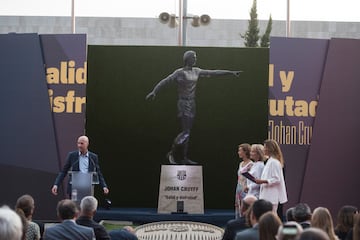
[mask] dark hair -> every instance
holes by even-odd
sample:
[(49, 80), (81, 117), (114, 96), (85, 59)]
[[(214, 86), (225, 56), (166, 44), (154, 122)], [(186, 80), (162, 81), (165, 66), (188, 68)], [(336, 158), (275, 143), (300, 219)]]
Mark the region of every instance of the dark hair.
[(282, 223), (280, 219), (277, 214), (271, 211), (265, 213), (260, 217), (259, 224), (259, 235), (260, 239), (272, 240), (276, 240), (276, 238), (275, 236), (277, 235), (278, 229), (282, 224)]
[(311, 210), (308, 204), (304, 203), (299, 203), (294, 207), (293, 214), (294, 218), (296, 222), (302, 222), (306, 221), (311, 220)]
[(294, 208), (296, 207), (290, 207), (292, 208), (288, 208), (286, 211), (286, 221), (295, 221), (294, 214)]
[(265, 213), (269, 211), (272, 211), (273, 207), (272, 203), (268, 201), (263, 199), (258, 199), (260, 200), (255, 201), (253, 205), (252, 206), (252, 212), (256, 220), (259, 220), (261, 216)]
[(347, 232), (353, 227), (354, 221), (354, 213), (355, 215), (358, 211), (358, 209), (354, 206), (346, 205), (342, 207), (341, 208), (338, 213), (337, 220), (337, 224), (335, 229), (336, 231)]
[(57, 212), (59, 217), (63, 220), (69, 219), (73, 219), (75, 216), (77, 212), (77, 208), (76, 203), (68, 199), (64, 199), (59, 202), (57, 206)]

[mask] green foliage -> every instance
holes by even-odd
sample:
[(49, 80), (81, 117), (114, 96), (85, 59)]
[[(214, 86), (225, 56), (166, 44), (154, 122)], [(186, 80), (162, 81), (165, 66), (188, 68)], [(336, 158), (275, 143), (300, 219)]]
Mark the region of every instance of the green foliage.
[[(245, 40), (244, 45), (247, 47), (259, 47), (258, 41), (260, 40), (259, 31), (257, 13), (257, 1), (253, 0), (253, 4), (250, 13), (250, 18), (249, 22), (248, 29), (244, 35), (240, 36)], [(266, 30), (263, 36), (261, 37), (261, 41), (260, 46), (263, 47), (269, 47), (270, 38), (270, 34), (272, 29), (272, 21), (271, 14), (266, 29)]]
[(259, 33), (258, 21), (257, 16), (257, 4), (256, 0), (254, 0), (253, 3), (250, 13), (250, 20), (247, 22), (249, 22), (248, 29), (243, 37), (245, 40), (245, 46), (248, 47), (258, 47)]
[(261, 41), (260, 46), (263, 47), (269, 47), (270, 45), (270, 35), (272, 28), (272, 19), (271, 15), (270, 15), (266, 30), (264, 34), (261, 38)]

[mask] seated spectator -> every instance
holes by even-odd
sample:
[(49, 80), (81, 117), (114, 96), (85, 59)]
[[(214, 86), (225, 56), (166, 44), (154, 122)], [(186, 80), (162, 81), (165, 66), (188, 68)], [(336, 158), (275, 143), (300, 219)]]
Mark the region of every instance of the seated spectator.
[(279, 227), (282, 226), (282, 222), (277, 213), (271, 212), (267, 212), (260, 217), (259, 222), (259, 235), (260, 239), (272, 240), (276, 240), (276, 237)]
[(45, 225), (43, 221), (39, 220), (33, 220), (35, 219), (31, 220), (36, 223), (36, 225), (37, 223), (40, 229), (40, 240), (44, 239), (43, 238), (43, 234), (45, 229)]
[(301, 236), (297, 239), (300, 240), (330, 240), (330, 239), (326, 232), (321, 229), (317, 228), (316, 228), (311, 227), (306, 229), (299, 235)]
[(77, 224), (93, 228), (95, 234), (96, 240), (108, 240), (111, 238), (110, 237), (105, 228), (105, 227), (94, 221), (93, 218), (96, 212), (98, 204), (98, 202), (96, 198), (92, 196), (86, 196), (81, 200), (80, 205), (80, 215), (77, 219), (76, 222)]
[(334, 230), (333, 224), (332, 217), (328, 209), (323, 207), (319, 207), (315, 209), (312, 215), (311, 224), (311, 226), (317, 228), (321, 229), (326, 232), (330, 240), (338, 240), (338, 238), (335, 233)]
[(272, 203), (268, 201), (263, 199), (259, 199), (253, 203), (252, 208), (250, 215), (250, 220), (252, 227), (250, 228), (237, 233), (234, 240), (259, 240), (259, 229), (258, 222), (260, 218), (263, 214), (267, 212), (272, 211), (273, 207)]
[(133, 228), (129, 226), (125, 226), (123, 229), (119, 229), (111, 230), (109, 233), (111, 240), (138, 240), (137, 235), (136, 237), (135, 232)]
[(22, 238), (23, 228), (21, 220), (18, 214), (17, 214), (7, 206), (3, 206), (1, 207), (0, 208), (0, 239), (5, 240), (21, 240)]
[(222, 240), (233, 240), (237, 232), (238, 232), (251, 227), (250, 222), (247, 222), (246, 219), (249, 214), (247, 214), (250, 207), (257, 199), (255, 196), (251, 195), (246, 195), (244, 199), (243, 200), (241, 207), (240, 212), (241, 217), (234, 219), (228, 221), (225, 227), (225, 229)]
[(295, 221), (293, 214), (294, 207), (290, 207), (292, 208), (287, 209), (286, 214), (286, 219), (287, 223), (289, 221)]
[(339, 239), (344, 240), (346, 239), (348, 233), (352, 227), (353, 227), (354, 223), (353, 219), (355, 214), (358, 213), (358, 209), (354, 206), (346, 205), (342, 207), (341, 208), (338, 213), (337, 220), (337, 224), (335, 228), (335, 232)]
[(34, 212), (35, 205), (34, 200), (31, 195), (23, 195), (17, 199), (15, 210), (19, 215), (24, 217), (25, 219), (24, 229), (25, 237), (24, 239), (29, 240), (39, 240), (41, 236), (40, 233), (40, 228), (38, 224), (32, 221), (32, 217)]
[(77, 216), (77, 208), (75, 202), (68, 199), (64, 199), (59, 202), (57, 206), (57, 214), (62, 222), (53, 226), (46, 228), (44, 234), (44, 239), (47, 240), (75, 240), (73, 239), (80, 240), (91, 240), (95, 239), (95, 235), (93, 229), (88, 227), (83, 226), (76, 224), (75, 220)]
[(294, 208), (293, 212), (294, 220), (299, 223), (302, 227), (304, 229), (309, 228), (311, 225), (311, 218), (312, 216), (311, 209), (308, 204), (304, 203), (298, 203)]
[(289, 221), (285, 223), (281, 226), (279, 227), (276, 239), (279, 240), (293, 240), (298, 239), (303, 230), (303, 229), (300, 224), (294, 221)]

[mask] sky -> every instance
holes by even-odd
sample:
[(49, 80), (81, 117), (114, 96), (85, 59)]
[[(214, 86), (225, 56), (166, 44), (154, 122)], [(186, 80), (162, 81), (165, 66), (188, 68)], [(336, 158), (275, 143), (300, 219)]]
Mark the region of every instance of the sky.
[[(321, 21), (331, 21), (360, 22), (359, 5), (359, 0), (257, 0), (257, 7), (258, 19), (267, 20), (271, 14), (273, 20), (286, 20), (287, 14), (287, 4), (289, 1), (290, 11), (290, 20)], [(165, 12), (178, 15), (179, 9), (179, 0), (74, 0), (75, 4), (75, 16), (81, 16), (104, 17), (147, 17), (154, 18), (158, 17), (160, 13)], [(71, 6), (72, 0), (0, 0), (0, 16), (71, 16)], [(214, 19), (249, 19), (249, 13), (254, 0), (187, 0), (187, 8), (188, 16), (207, 14)]]

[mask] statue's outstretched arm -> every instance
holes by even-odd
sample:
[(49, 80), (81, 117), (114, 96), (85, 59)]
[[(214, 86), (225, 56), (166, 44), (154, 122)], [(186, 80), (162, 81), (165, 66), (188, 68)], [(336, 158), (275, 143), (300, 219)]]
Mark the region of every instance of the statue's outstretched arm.
[(151, 100), (155, 99), (155, 98), (157, 94), (163, 86), (175, 80), (177, 75), (177, 71), (175, 71), (175, 72), (169, 75), (165, 78), (160, 81), (154, 88), (150, 93), (148, 93), (145, 99), (147, 100)]
[(201, 70), (200, 75), (201, 76), (207, 77), (214, 76), (229, 75), (233, 75), (237, 77), (239, 76), (242, 71), (238, 71), (224, 70)]

